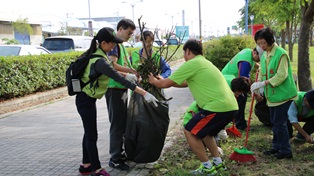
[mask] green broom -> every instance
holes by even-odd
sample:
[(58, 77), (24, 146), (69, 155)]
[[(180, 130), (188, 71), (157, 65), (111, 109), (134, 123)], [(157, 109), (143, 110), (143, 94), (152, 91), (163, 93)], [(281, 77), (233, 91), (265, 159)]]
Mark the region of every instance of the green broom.
[[(248, 142), (248, 136), (250, 127), (250, 123), (252, 115), (253, 106), (254, 102), (254, 93), (252, 94), (252, 98), (249, 115), (247, 128), (246, 131), (246, 136), (244, 145), (245, 146), (240, 149), (238, 148), (234, 148), (234, 152), (229, 156), (230, 159), (239, 162), (255, 162), (257, 161), (255, 157), (254, 158), (254, 153), (253, 151), (249, 151), (246, 147)], [(258, 72), (256, 72), (256, 76), (255, 83), (257, 80), (258, 76)]]

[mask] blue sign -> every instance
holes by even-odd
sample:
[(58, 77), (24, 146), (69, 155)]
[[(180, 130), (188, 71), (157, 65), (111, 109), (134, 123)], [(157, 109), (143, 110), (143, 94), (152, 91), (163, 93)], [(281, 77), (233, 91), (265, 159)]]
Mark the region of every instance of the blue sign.
[(184, 42), (187, 41), (189, 38), (189, 26), (176, 26), (176, 33), (177, 37), (179, 37), (182, 43), (186, 43)]

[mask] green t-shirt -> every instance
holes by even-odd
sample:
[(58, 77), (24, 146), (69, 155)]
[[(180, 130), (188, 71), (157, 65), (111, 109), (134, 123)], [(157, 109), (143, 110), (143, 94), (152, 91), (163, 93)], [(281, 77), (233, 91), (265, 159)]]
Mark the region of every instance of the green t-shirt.
[(199, 107), (206, 110), (214, 112), (226, 112), (236, 110), (238, 110), (238, 105), (235, 97), (233, 93), (229, 87), (222, 74), (217, 67), (213, 65), (210, 61), (206, 60), (202, 55), (199, 55), (194, 58), (186, 62), (173, 73), (169, 78), (171, 80), (180, 85), (185, 81), (186, 81), (193, 96)]
[[(183, 126), (184, 126), (189, 122), (193, 115), (192, 113), (196, 113), (195, 114), (199, 112), (199, 110), (197, 106), (196, 101), (194, 101), (186, 111), (186, 112), (183, 118)], [(233, 75), (223, 75), (230, 88), (231, 88), (231, 81), (236, 77)]]

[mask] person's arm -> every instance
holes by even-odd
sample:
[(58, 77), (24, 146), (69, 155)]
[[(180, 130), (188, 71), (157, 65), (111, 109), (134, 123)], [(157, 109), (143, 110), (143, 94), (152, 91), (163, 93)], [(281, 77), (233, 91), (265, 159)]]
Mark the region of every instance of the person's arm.
[(135, 92), (141, 94), (148, 103), (152, 102), (157, 108), (158, 104), (156, 102), (158, 101), (153, 95), (141, 88), (137, 86), (133, 83), (126, 79), (122, 76), (107, 62), (103, 59), (100, 59), (96, 61), (95, 66), (95, 72), (103, 74), (109, 77)]
[(303, 130), (303, 129), (298, 122), (297, 113), (298, 113), (296, 104), (293, 102), (295, 101), (293, 101), (290, 106), (288, 110), (288, 117), (290, 122), (295, 129), (305, 138), (307, 142), (312, 143), (313, 141), (312, 137)]
[(122, 72), (120, 72), (120, 73), (113, 68), (110, 64), (103, 59), (100, 59), (96, 61), (95, 65), (95, 69), (97, 73), (103, 74), (116, 81), (126, 87), (132, 90), (135, 90), (136, 85), (133, 83), (125, 79), (126, 73)]
[(109, 56), (109, 59), (112, 61), (114, 69), (117, 69), (115, 70), (127, 73), (130, 73), (137, 74), (137, 73), (134, 69), (120, 65), (117, 63), (118, 59), (118, 57), (116, 56), (111, 55), (113, 56)]
[(161, 66), (160, 64), (161, 70), (161, 74), (160, 74), (163, 78), (167, 78), (171, 75), (171, 71), (172, 72), (169, 64), (165, 61), (163, 57), (159, 58), (161, 59)]
[(118, 71), (128, 73), (132, 73), (137, 75), (137, 72), (133, 69), (128, 67), (122, 66), (117, 63), (118, 61), (119, 51), (118, 47), (120, 46), (116, 45), (113, 50), (108, 53), (108, 56), (110, 60), (111, 60), (113, 64), (113, 68), (117, 70)]
[(148, 79), (149, 83), (159, 88), (168, 88), (175, 85), (175, 82), (174, 82), (168, 78), (164, 79), (158, 79), (155, 77), (154, 76), (151, 72), (150, 75), (149, 74)]
[(238, 77), (243, 76), (249, 78), (250, 76), (251, 66), (249, 62), (245, 61), (242, 61), (238, 63)]

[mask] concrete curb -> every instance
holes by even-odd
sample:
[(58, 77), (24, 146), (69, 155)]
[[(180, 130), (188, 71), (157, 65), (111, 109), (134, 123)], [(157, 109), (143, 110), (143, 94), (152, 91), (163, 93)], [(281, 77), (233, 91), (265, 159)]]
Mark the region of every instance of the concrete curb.
[(11, 100), (5, 101), (0, 103), (0, 110), (1, 108), (0, 114), (0, 118), (2, 118), (15, 113), (28, 109), (34, 108), (53, 101), (58, 101), (64, 98), (68, 97), (67, 91), (67, 87), (60, 87), (62, 88), (58, 88), (51, 90), (49, 90), (44, 92), (40, 92), (23, 97), (19, 98), (15, 98)]

